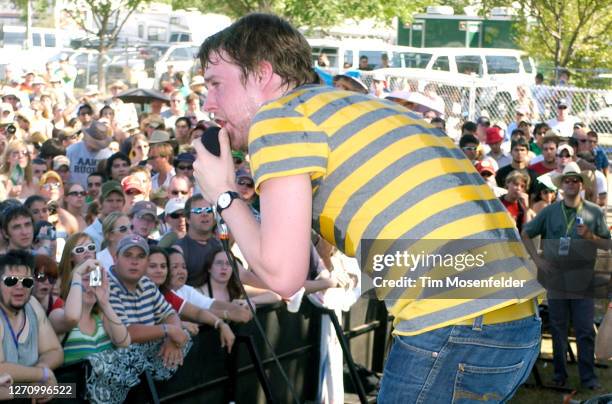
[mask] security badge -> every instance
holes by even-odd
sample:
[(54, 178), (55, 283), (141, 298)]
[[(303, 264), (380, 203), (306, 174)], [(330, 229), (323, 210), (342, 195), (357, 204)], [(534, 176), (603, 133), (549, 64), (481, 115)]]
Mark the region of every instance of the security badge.
[(561, 256), (568, 256), (570, 247), (571, 237), (567, 236), (565, 237), (561, 237), (559, 241), (559, 246), (558, 255)]

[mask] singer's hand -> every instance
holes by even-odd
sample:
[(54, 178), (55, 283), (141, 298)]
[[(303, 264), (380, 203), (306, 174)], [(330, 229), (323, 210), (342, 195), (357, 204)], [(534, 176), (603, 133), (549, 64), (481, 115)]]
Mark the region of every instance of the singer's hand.
[(197, 180), (203, 195), (208, 202), (215, 204), (219, 195), (227, 191), (235, 191), (235, 175), (233, 162), (228, 134), (224, 128), (219, 131), (220, 156), (217, 157), (207, 151), (199, 139), (194, 140), (192, 144), (197, 154), (194, 164), (194, 177)]

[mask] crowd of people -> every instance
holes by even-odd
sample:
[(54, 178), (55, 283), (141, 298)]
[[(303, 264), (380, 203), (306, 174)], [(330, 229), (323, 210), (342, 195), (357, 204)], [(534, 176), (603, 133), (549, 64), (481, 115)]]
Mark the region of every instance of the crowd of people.
[[(251, 321), (252, 314), (219, 240), (212, 204), (205, 199), (194, 176), (195, 152), (191, 144), (216, 123), (204, 108), (207, 92), (203, 76), (196, 74), (186, 86), (183, 72), (174, 72), (171, 66), (159, 85), (171, 101), (152, 100), (147, 112), (138, 112), (136, 107), (117, 98), (127, 87), (121, 82), (112, 82), (105, 95), (92, 88), (76, 97), (70, 68), (48, 64), (45, 72), (10, 72), (0, 87), (0, 220), (2, 235), (0, 242), (0, 308), (3, 351), (1, 382), (56, 384), (55, 368), (87, 359), (95, 369), (87, 385), (89, 400), (121, 402), (146, 368), (159, 380), (170, 379), (189, 351), (192, 338), (203, 324), (217, 329), (221, 346), (231, 351), (235, 336), (229, 324)], [(555, 122), (532, 122), (524, 105), (516, 109), (516, 122), (506, 128), (484, 117), (462, 123), (459, 147), (507, 209), (524, 238), (611, 237), (606, 223), (608, 159), (598, 145), (598, 134), (576, 121), (566, 129), (567, 100), (558, 100)], [(567, 377), (564, 364), (569, 316), (573, 313), (579, 348), (581, 380), (589, 389), (600, 386), (593, 370), (593, 300), (549, 299), (555, 354), (555, 383), (565, 385)], [(330, 257), (334, 250), (315, 235), (317, 249), (313, 249), (307, 292), (349, 285), (351, 280), (331, 271)], [(384, 79), (375, 78), (370, 89), (357, 76), (339, 75), (332, 79), (337, 88), (382, 97), (414, 110), (415, 100), (403, 92), (384, 92)], [(260, 209), (248, 158), (242, 151), (232, 151), (238, 197), (248, 203), (254, 217), (258, 218)], [(282, 300), (274, 291), (246, 286), (246, 292), (255, 304), (264, 304)], [(442, 113), (424, 114), (433, 126), (445, 130)], [(241, 275), (248, 272), (249, 263), (239, 259)], [(100, 284), (91, 281), (100, 270)], [(559, 251), (552, 251), (549, 258), (559, 258)]]

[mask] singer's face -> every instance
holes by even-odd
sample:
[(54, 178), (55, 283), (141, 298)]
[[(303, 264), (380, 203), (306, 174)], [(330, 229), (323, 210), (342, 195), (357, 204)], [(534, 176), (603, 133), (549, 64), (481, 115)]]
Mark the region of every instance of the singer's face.
[(232, 148), (239, 150), (247, 150), (249, 128), (253, 117), (266, 100), (263, 97), (261, 89), (257, 82), (257, 78), (252, 74), (245, 79), (241, 70), (236, 64), (229, 62), (230, 58), (223, 52), (212, 54), (204, 75), (208, 92), (204, 109), (214, 115), (215, 120), (220, 126), (225, 127), (229, 135)]

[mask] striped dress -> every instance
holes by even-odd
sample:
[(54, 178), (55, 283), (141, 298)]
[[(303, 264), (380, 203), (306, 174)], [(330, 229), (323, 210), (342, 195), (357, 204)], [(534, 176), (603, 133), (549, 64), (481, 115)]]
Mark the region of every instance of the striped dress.
[[(297, 88), (283, 96), (264, 105), (253, 118), (249, 133), (249, 150), (257, 193), (262, 182), (274, 178), (309, 173), (313, 192), (313, 229), (347, 255), (362, 258), (362, 269), (368, 273), (371, 269), (363, 266), (371, 254), (366, 240), (387, 240), (391, 251), (398, 240), (422, 250), (422, 240), (440, 240), (440, 245), (449, 240), (481, 240), (476, 248), (489, 249), (484, 267), (472, 275), (479, 278), (511, 276), (527, 281), (523, 288), (489, 288), (480, 290), (478, 295), (453, 294), (437, 295), (431, 289), (425, 292), (417, 289), (377, 289), (378, 296), (385, 299), (391, 314), (395, 316), (394, 326), (397, 334), (414, 335), (453, 324), (530, 299), (543, 291), (528, 266), (528, 255), (522, 244), (514, 223), (503, 206), (454, 142), (440, 130), (433, 128), (414, 114), (396, 104), (369, 96), (327, 87), (309, 85)], [(389, 274), (394, 279), (406, 274), (395, 267)]]
[(108, 335), (104, 329), (102, 319), (98, 314), (94, 314), (94, 316), (96, 327), (93, 335), (89, 335), (82, 332), (78, 326), (71, 330), (64, 344), (64, 364), (70, 364), (86, 358), (91, 355), (113, 348), (113, 345)]

